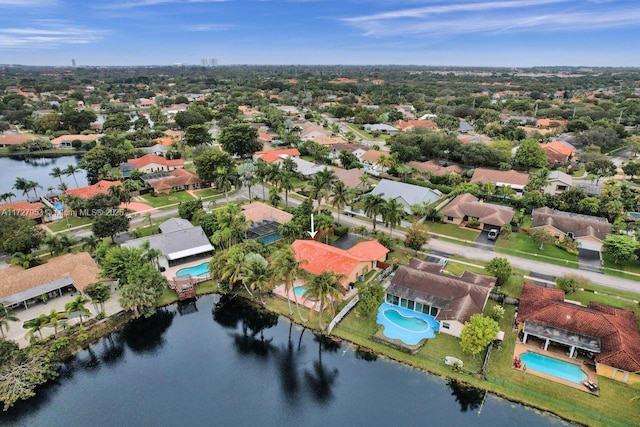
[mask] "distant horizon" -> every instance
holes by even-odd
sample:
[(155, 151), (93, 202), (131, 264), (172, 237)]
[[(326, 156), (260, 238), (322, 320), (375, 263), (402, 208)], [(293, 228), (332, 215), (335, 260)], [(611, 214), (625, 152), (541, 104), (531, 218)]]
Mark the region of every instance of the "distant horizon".
[(640, 67), (640, 51), (636, 46), (640, 36), (640, 3), (635, 0), (94, 0), (0, 0), (0, 57), (4, 62), (29, 66), (70, 66), (74, 58), (79, 66), (138, 66), (183, 63), (197, 65), (214, 59), (221, 65), (341, 64), (358, 66), (381, 63), (398, 65), (439, 64), (444, 67), (478, 67), (523, 68), (561, 66), (572, 67)]

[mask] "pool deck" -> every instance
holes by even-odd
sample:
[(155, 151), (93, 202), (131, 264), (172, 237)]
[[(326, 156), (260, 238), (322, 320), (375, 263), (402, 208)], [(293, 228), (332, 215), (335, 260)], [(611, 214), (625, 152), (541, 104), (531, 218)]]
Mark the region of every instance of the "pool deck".
[[(585, 364), (586, 360), (582, 358), (574, 359), (570, 358), (565, 355), (553, 350), (545, 351), (537, 345), (524, 344), (520, 342), (516, 342), (514, 354), (513, 358), (519, 357), (523, 354), (529, 352), (537, 353), (545, 356), (554, 358), (578, 366), (587, 376), (589, 381), (598, 384), (598, 378), (594, 367), (589, 364)], [(578, 384), (550, 375), (524, 367), (522, 368), (511, 367), (525, 374), (530, 374), (556, 382), (593, 395), (599, 396), (599, 390), (592, 391), (582, 384)]]
[(166, 278), (170, 280), (176, 277), (177, 271), (182, 269), (196, 266), (201, 264), (205, 262), (209, 262), (212, 257), (205, 257), (195, 260), (167, 268), (163, 273)]
[[(286, 300), (287, 299), (295, 303), (295, 294), (292, 288), (287, 294), (284, 284), (280, 285), (276, 286), (272, 292), (275, 295)], [(319, 302), (314, 301), (306, 299), (303, 296), (299, 295), (297, 297), (297, 303), (309, 309), (313, 309), (314, 311), (319, 312), (320, 310), (320, 306)], [(357, 291), (355, 288), (346, 294), (343, 299), (347, 300), (351, 298), (356, 295)], [(293, 285), (294, 288), (305, 285), (305, 281), (300, 279), (296, 279)]]

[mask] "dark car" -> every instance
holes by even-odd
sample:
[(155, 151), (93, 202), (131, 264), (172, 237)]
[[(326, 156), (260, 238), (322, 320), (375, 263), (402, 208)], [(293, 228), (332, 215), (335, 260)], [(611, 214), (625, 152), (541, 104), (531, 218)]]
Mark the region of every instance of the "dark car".
[(495, 240), (498, 238), (499, 234), (499, 230), (497, 229), (491, 229), (488, 233), (488, 239), (491, 240)]

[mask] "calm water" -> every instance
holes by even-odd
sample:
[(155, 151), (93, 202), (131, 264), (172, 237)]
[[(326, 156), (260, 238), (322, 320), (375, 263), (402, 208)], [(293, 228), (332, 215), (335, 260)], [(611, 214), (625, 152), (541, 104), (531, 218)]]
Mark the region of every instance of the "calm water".
[(195, 305), (170, 306), (150, 319), (142, 319), (109, 336), (66, 363), (59, 381), (40, 390), (37, 397), (0, 416), (0, 425), (51, 426), (242, 426), (332, 426), (424, 425), (435, 426), (534, 426), (565, 425), (560, 420), (489, 395), (478, 415), (485, 392), (467, 387), (356, 351), (347, 344), (335, 344), (269, 313), (259, 313), (236, 300), (224, 298), (214, 305), (215, 295), (199, 298)]
[[(12, 200), (24, 200), (27, 198), (21, 192), (12, 188), (17, 177), (20, 177), (38, 182), (42, 188), (37, 188), (38, 195), (44, 194), (50, 186), (56, 189), (60, 184), (60, 180), (49, 175), (54, 167), (66, 168), (70, 164), (77, 165), (81, 157), (71, 156), (64, 156), (55, 158), (39, 158), (34, 162), (30, 162), (4, 157), (0, 157), (0, 169), (3, 178), (0, 182), (0, 193), (13, 192), (17, 196)], [(79, 186), (87, 186), (86, 174), (83, 170), (75, 174)], [(66, 183), (69, 188), (75, 188), (76, 184), (72, 176), (62, 176), (62, 181)], [(33, 191), (30, 196), (33, 197)]]

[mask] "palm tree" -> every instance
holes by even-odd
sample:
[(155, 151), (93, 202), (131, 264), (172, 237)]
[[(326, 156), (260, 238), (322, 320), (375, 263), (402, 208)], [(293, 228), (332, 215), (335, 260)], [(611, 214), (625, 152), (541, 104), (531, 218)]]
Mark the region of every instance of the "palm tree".
[(145, 220), (149, 222), (149, 226), (150, 228), (153, 224), (152, 214), (149, 212), (148, 212), (143, 215), (143, 216)]
[[(274, 282), (282, 280), (287, 294), (288, 296), (293, 287), (293, 285), (297, 277), (306, 277), (307, 273), (301, 266), (301, 262), (297, 261), (295, 254), (289, 246), (286, 246), (272, 254), (270, 266), (272, 279)], [(297, 298), (297, 294), (293, 292), (295, 302), (299, 317), (304, 322), (308, 321), (301, 314)], [(291, 308), (290, 299), (287, 298), (289, 309), (289, 314), (293, 313)]]
[[(342, 295), (342, 288), (339, 281), (343, 276), (337, 276), (334, 272), (323, 271), (322, 273), (313, 277), (306, 285), (307, 289), (303, 295), (304, 298), (320, 302), (319, 323), (320, 330), (324, 330), (322, 319), (323, 314), (326, 307), (329, 306), (333, 315), (334, 311), (333, 301)], [(311, 315), (313, 312), (313, 305), (310, 311)]]
[(74, 312), (78, 312), (80, 319), (81, 326), (83, 322), (82, 315), (90, 316), (90, 311), (84, 306), (90, 300), (82, 295), (78, 295), (75, 299), (69, 302), (65, 305), (66, 314), (69, 315)]
[(65, 183), (61, 183), (57, 188), (63, 193), (67, 191), (68, 189), (68, 185)]
[(28, 181), (27, 182), (26, 189), (28, 189), (28, 191), (33, 190), (34, 192), (35, 197), (38, 198), (37, 189), (37, 188), (41, 188), (43, 187), (36, 182), (37, 181), (30, 180)]
[(256, 172), (256, 176), (261, 183), (264, 183), (260, 186), (262, 186), (263, 196), (263, 200), (266, 200), (265, 187), (264, 182), (268, 180), (267, 179), (269, 171), (269, 166), (266, 162), (262, 161), (258, 161), (256, 167), (257, 165)]
[(396, 169), (397, 173), (402, 175), (403, 177), (403, 182), (407, 183), (406, 182), (407, 174), (408, 174), (412, 172), (412, 168), (409, 166), (405, 164), (398, 164), (395, 169)]
[(66, 173), (59, 167), (57, 166), (52, 169), (52, 170), (53, 171), (48, 174), (54, 178), (58, 178), (60, 181), (60, 185), (64, 184), (64, 183), (60, 177)]
[(4, 330), (9, 331), (9, 321), (18, 321), (17, 317), (13, 315), (11, 308), (6, 307), (2, 304), (0, 304), (0, 333), (3, 339), (5, 337)]
[(110, 298), (111, 294), (111, 289), (109, 285), (105, 283), (95, 283), (90, 285), (85, 288), (85, 293), (91, 298), (91, 302), (95, 305), (96, 310), (98, 309), (97, 306), (100, 305), (100, 311), (103, 312), (105, 311), (104, 307), (104, 303)]
[(13, 254), (13, 257), (10, 262), (11, 264), (18, 265), (22, 266), (24, 269), (28, 269), (37, 266), (41, 264), (41, 261), (31, 253), (26, 254), (21, 252), (17, 252)]
[(271, 163), (267, 168), (266, 173), (265, 180), (275, 186), (276, 186), (279, 181), (281, 171), (279, 163)]
[(325, 243), (328, 244), (329, 238), (329, 232), (335, 225), (333, 218), (328, 215), (320, 214), (316, 216), (315, 225), (317, 230), (321, 232), (325, 235)]
[(29, 191), (32, 189), (27, 187), (29, 186), (27, 185), (28, 181), (24, 178), (20, 177), (16, 177), (15, 183), (13, 184), (12, 188), (22, 192), (22, 196), (26, 196)]
[(254, 163), (248, 161), (241, 163), (238, 169), (239, 175), (239, 179), (242, 185), (248, 188), (249, 200), (252, 200), (251, 189), (256, 182), (257, 178), (256, 176), (257, 168)]
[(368, 188), (369, 181), (369, 177), (367, 173), (365, 171), (359, 178), (360, 183), (362, 184), (363, 190), (366, 190), (367, 186)]
[(376, 230), (377, 217), (383, 210), (385, 202), (381, 194), (369, 194), (363, 198), (363, 205), (364, 211), (367, 216), (372, 219), (373, 223), (373, 229)]
[(226, 197), (227, 203), (229, 203), (229, 197), (228, 193), (233, 187), (236, 181), (235, 175), (232, 171), (228, 171), (226, 167), (219, 167), (217, 171), (217, 175), (214, 179), (214, 184), (217, 189), (224, 192)]
[(93, 254), (97, 247), (100, 243), (103, 240), (93, 235), (95, 234), (91, 234), (87, 236), (86, 236), (81, 239), (81, 244), (83, 249), (87, 249), (91, 255), (92, 254)]
[(76, 187), (80, 187), (79, 186), (76, 176), (76, 173), (80, 171), (82, 169), (73, 164), (69, 164), (63, 171), (63, 173), (67, 176), (73, 176), (76, 186)]
[(42, 332), (42, 328), (46, 326), (49, 322), (49, 316), (43, 314), (33, 319), (27, 320), (29, 321), (24, 322), (23, 327), (27, 328), (28, 330), (24, 337), (29, 337), (33, 339), (36, 332), (39, 334), (41, 339), (43, 338)]
[(404, 214), (405, 213), (403, 205), (395, 199), (391, 199), (385, 203), (382, 212), (386, 227), (389, 226), (389, 237), (391, 237), (394, 226), (399, 225)]
[(44, 242), (44, 244), (47, 245), (49, 252), (52, 257), (58, 255), (61, 251), (61, 247), (59, 238), (55, 235), (49, 234), (45, 237)]
[(268, 267), (268, 262), (259, 254), (255, 253), (251, 253), (245, 256), (241, 272), (243, 285), (253, 290), (257, 290), (260, 302), (264, 306), (265, 304), (262, 298), (262, 291), (267, 289), (268, 285), (272, 283), (270, 275), (271, 270)]
[(52, 309), (48, 315), (45, 315), (47, 322), (45, 326), (51, 325), (54, 329), (54, 336), (57, 336), (59, 326), (63, 326), (65, 324), (64, 320), (68, 318), (65, 312), (59, 312), (54, 309)]
[(294, 183), (293, 179), (294, 177), (292, 172), (287, 170), (283, 170), (280, 175), (279, 182), (279, 188), (285, 192), (285, 204), (288, 208), (288, 193), (294, 189)]
[(340, 216), (341, 212), (346, 205), (351, 202), (352, 196), (352, 192), (342, 181), (338, 181), (334, 184), (332, 197), (331, 201), (331, 205), (338, 210), (338, 224), (340, 224)]
[(3, 200), (7, 200), (8, 199), (11, 204), (13, 198), (16, 197), (15, 193), (12, 192), (8, 192), (3, 194)]

